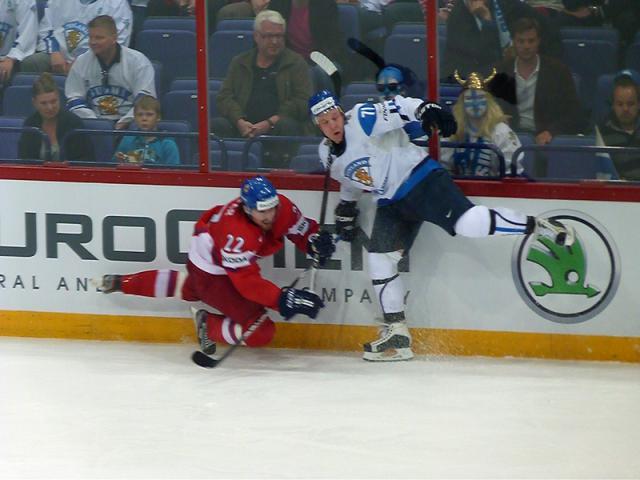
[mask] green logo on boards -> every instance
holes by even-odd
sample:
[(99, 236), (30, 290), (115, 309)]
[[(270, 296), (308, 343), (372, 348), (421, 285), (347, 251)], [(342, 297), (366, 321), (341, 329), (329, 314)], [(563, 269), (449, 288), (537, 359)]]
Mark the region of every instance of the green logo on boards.
[(596, 221), (584, 213), (570, 210), (559, 210), (544, 213), (544, 217), (551, 217), (573, 227), (577, 233), (575, 243), (570, 247), (557, 246), (551, 239), (530, 235), (515, 245), (512, 260), (512, 274), (517, 290), (527, 305), (538, 314), (548, 320), (559, 323), (579, 323), (589, 320), (606, 308), (614, 296), (620, 281), (620, 263), (617, 248), (608, 232)]

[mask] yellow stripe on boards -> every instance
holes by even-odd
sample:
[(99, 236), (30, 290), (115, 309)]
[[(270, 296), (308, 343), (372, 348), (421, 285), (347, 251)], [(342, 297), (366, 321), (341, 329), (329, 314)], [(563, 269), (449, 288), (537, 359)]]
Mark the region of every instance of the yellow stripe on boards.
[[(544, 358), (553, 359), (608, 360), (640, 363), (640, 338), (536, 333), (434, 329), (411, 329), (414, 353), (421, 355), (441, 355)], [(1, 311), (0, 316), (0, 335), (4, 336), (157, 342), (172, 343), (181, 342), (196, 343), (193, 322), (188, 318), (170, 318), (14, 311)], [(270, 345), (277, 348), (292, 348), (361, 352), (361, 344), (377, 338), (377, 327), (366, 326), (286, 323), (278, 323), (276, 336)]]

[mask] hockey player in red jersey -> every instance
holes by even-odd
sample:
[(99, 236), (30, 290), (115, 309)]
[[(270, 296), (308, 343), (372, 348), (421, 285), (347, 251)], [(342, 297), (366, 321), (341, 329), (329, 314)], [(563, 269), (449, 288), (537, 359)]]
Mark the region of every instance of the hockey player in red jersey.
[[(194, 322), (203, 353), (214, 354), (217, 342), (235, 344), (250, 325), (267, 315), (267, 308), (278, 311), (286, 320), (299, 313), (315, 318), (324, 304), (320, 297), (311, 291), (289, 288), (282, 289), (261, 276), (257, 261), (282, 249), (285, 236), (299, 249), (315, 257), (319, 264), (324, 264), (335, 251), (334, 239), (329, 232), (319, 230), (317, 222), (302, 215), (301, 211), (286, 196), (279, 194), (266, 178), (259, 176), (243, 181), (240, 196), (227, 204), (215, 206), (203, 214), (196, 224), (190, 246), (186, 273), (173, 270), (154, 270), (125, 275), (103, 275), (101, 290), (105, 293), (119, 292), (150, 297), (176, 297), (189, 301), (202, 301), (221, 313), (193, 309)], [(256, 347), (268, 344), (274, 336), (276, 324), (267, 316), (245, 341), (248, 346)]]

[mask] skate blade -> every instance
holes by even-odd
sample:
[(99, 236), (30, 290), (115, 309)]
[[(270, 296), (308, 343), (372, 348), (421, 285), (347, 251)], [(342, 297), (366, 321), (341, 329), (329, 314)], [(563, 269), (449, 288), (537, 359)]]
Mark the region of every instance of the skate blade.
[(410, 348), (400, 348), (396, 349), (389, 349), (382, 352), (364, 352), (363, 357), (364, 361), (377, 362), (386, 362), (407, 361), (413, 358), (415, 356)]

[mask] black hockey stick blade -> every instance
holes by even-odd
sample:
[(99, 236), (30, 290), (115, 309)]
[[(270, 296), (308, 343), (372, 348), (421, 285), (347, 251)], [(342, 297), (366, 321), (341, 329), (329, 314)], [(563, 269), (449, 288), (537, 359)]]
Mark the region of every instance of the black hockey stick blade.
[(379, 69), (383, 69), (386, 65), (386, 63), (382, 57), (369, 47), (356, 38), (350, 37), (347, 42), (349, 47), (354, 51), (358, 53), (373, 62)]
[(330, 78), (332, 82), (334, 90), (335, 95), (339, 97), (341, 93), (341, 76), (335, 64), (327, 57), (319, 51), (312, 51), (310, 54), (310, 59), (324, 71)]
[(200, 351), (194, 351), (191, 357), (192, 361), (197, 365), (204, 368), (214, 368), (218, 364), (218, 360), (212, 357), (207, 356), (207, 355)]

